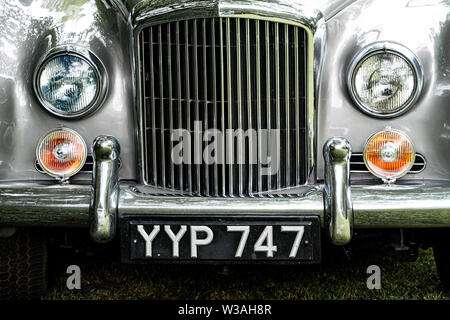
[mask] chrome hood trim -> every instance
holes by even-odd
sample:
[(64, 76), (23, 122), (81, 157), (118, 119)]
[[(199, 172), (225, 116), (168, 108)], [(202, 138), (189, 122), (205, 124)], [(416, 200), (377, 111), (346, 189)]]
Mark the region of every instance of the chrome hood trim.
[(184, 0), (180, 1), (174, 0), (165, 0), (163, 1), (144, 1), (139, 3), (132, 9), (131, 18), (132, 25), (135, 28), (142, 23), (150, 19), (158, 19), (157, 16), (164, 16), (164, 20), (170, 20), (170, 17), (173, 12), (184, 11), (186, 12), (183, 19), (189, 18), (191, 12), (195, 10), (198, 16), (198, 10), (201, 10), (202, 16), (209, 17), (213, 17), (228, 16), (244, 14), (252, 14), (260, 16), (275, 17), (295, 21), (304, 25), (314, 32), (319, 21), (324, 16), (317, 4), (324, 1), (314, 1), (310, 0), (302, 1), (274, 0), (240, 0), (236, 1), (224, 0)]
[[(252, 7), (253, 12), (261, 14), (261, 11), (272, 12), (273, 16), (273, 10), (276, 6), (277, 11), (281, 8), (288, 8), (289, 10), (285, 12), (281, 11), (281, 14), (288, 13), (289, 16), (299, 16), (300, 18), (295, 20), (307, 25), (312, 22), (314, 24), (308, 26), (312, 27), (322, 15), (326, 20), (330, 19), (348, 6), (358, 0), (294, 0), (290, 1), (276, 0), (248, 1), (250, 0), (225, 1), (215, 0), (210, 1), (192, 0), (175, 1), (167, 0), (154, 1), (142, 0), (124, 0), (125, 7), (132, 13), (133, 19), (133, 24), (138, 23), (143, 19), (181, 9), (186, 9), (198, 7), (209, 7), (216, 16), (225, 15), (227, 11), (231, 8), (234, 14), (244, 13), (238, 10), (244, 7)], [(312, 17), (316, 22), (310, 20)]]

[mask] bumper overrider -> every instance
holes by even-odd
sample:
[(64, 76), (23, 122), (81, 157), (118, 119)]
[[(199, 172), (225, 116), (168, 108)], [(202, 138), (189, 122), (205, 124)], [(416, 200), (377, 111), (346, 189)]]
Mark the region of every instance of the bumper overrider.
[(92, 185), (25, 183), (0, 183), (0, 227), (40, 226), (45, 227), (89, 227), (92, 239), (99, 243), (111, 241), (115, 236), (119, 220), (128, 216), (150, 217), (154, 215), (172, 217), (207, 216), (212, 219), (228, 214), (245, 218), (271, 216), (278, 214), (291, 217), (318, 216), (332, 243), (338, 245), (344, 245), (351, 242), (353, 228), (425, 228), (450, 227), (450, 181), (421, 180), (390, 185), (384, 184), (350, 185), (350, 173), (349, 164), (351, 153), (351, 145), (345, 138), (335, 137), (328, 140), (322, 149), (325, 162), (325, 182), (311, 187), (310, 191), (301, 196), (240, 198), (162, 196), (146, 193), (137, 185), (129, 183), (120, 183), (118, 179), (120, 147), (118, 141), (113, 136), (98, 136), (93, 143), (93, 152), (94, 164)]

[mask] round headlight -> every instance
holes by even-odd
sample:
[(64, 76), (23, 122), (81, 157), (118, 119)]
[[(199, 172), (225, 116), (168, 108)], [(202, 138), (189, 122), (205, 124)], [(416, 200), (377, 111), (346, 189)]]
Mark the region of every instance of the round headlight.
[(364, 150), (364, 161), (368, 169), (376, 176), (381, 178), (387, 182), (392, 182), (404, 175), (410, 170), (414, 163), (415, 159), (415, 151), (410, 138), (403, 132), (389, 128), (388, 128), (371, 136), (366, 143)]
[(41, 103), (47, 110), (56, 115), (67, 118), (79, 117), (92, 111), (100, 104), (106, 93), (106, 74), (99, 60), (91, 53), (87, 51), (80, 53), (70, 49), (65, 48), (63, 49), (57, 49), (48, 54), (40, 65), (35, 75), (35, 91)]
[(74, 175), (82, 168), (85, 163), (87, 155), (87, 148), (84, 140), (76, 131), (66, 128), (59, 128), (51, 131), (42, 137), (37, 145), (36, 154), (38, 162), (42, 169), (50, 175), (64, 180)]
[(353, 60), (351, 64), (348, 76), (348, 85), (350, 93), (354, 101), (362, 111), (376, 117), (393, 117), (404, 113), (412, 106), (418, 97), (422, 87), (423, 77), (422, 69), (416, 56), (410, 51), (404, 47), (397, 44), (383, 42), (381, 43), (376, 43), (362, 50)]

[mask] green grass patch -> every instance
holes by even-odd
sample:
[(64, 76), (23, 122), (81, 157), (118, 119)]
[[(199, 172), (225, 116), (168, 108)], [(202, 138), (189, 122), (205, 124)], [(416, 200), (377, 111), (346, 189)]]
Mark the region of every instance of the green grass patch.
[[(361, 257), (350, 260), (340, 257), (316, 266), (277, 266), (243, 265), (231, 266), (227, 274), (220, 274), (224, 267), (199, 265), (127, 265), (111, 261), (101, 261), (92, 258), (79, 263), (71, 262), (81, 267), (81, 290), (67, 290), (66, 285), (67, 276), (64, 269), (57, 277), (56, 281), (44, 299), (183, 299), (191, 300), (202, 299), (210, 300), (247, 299), (288, 299), (303, 300), (320, 299), (324, 300), (333, 299), (450, 299), (450, 294), (445, 292), (440, 284), (435, 265), (432, 250), (421, 250), (418, 262), (399, 262), (389, 257)], [(382, 288), (378, 290), (369, 290), (366, 285), (367, 275), (366, 270), (370, 264), (377, 264), (381, 269)]]

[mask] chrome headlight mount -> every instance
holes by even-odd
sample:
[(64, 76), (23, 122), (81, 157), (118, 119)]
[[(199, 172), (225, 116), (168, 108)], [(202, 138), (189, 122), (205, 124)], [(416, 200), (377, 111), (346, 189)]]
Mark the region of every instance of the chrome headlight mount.
[[(92, 113), (102, 104), (108, 91), (108, 76), (105, 67), (99, 58), (89, 50), (73, 45), (67, 45), (51, 49), (40, 59), (34, 73), (33, 85), (36, 96), (43, 107), (52, 114), (59, 117), (69, 119), (77, 119)], [(47, 84), (46, 92), (44, 93), (42, 79), (48, 65), (58, 63), (62, 64), (52, 75), (51, 84)], [(90, 90), (89, 94), (84, 96), (83, 99), (74, 110), (67, 109), (67, 100), (72, 99), (77, 99), (77, 95), (85, 94), (84, 90)], [(86, 79), (86, 73), (89, 73), (91, 85), (95, 85), (95, 89), (90, 88), (82, 81)], [(59, 108), (56, 102), (48, 98), (49, 93), (60, 99)], [(79, 74), (85, 77), (84, 79), (73, 76)], [(65, 74), (72, 74), (72, 76), (64, 78)], [(59, 92), (53, 94), (52, 90), (59, 90)], [(60, 106), (65, 104), (64, 108)]]
[[(350, 96), (360, 110), (369, 115), (378, 118), (393, 118), (401, 115), (407, 112), (414, 104), (417, 100), (423, 87), (423, 69), (416, 55), (407, 48), (397, 43), (391, 42), (383, 41), (373, 43), (361, 50), (352, 60), (348, 69), (347, 76), (347, 85)], [(379, 86), (372, 91), (378, 92), (380, 99), (390, 100), (393, 105), (397, 101), (403, 101), (397, 106), (388, 106), (384, 110), (380, 110), (363, 99), (355, 83), (357, 75), (360, 81), (365, 78), (364, 89), (371, 93), (373, 88), (370, 86)], [(361, 67), (372, 59), (378, 58), (381, 61), (378, 68), (374, 66), (371, 73), (361, 76)], [(408, 83), (403, 83), (399, 80), (402, 78), (401, 72), (406, 73), (405, 68), (409, 74)], [(406, 93), (398, 91), (406, 88)], [(397, 92), (400, 97), (396, 96)]]

